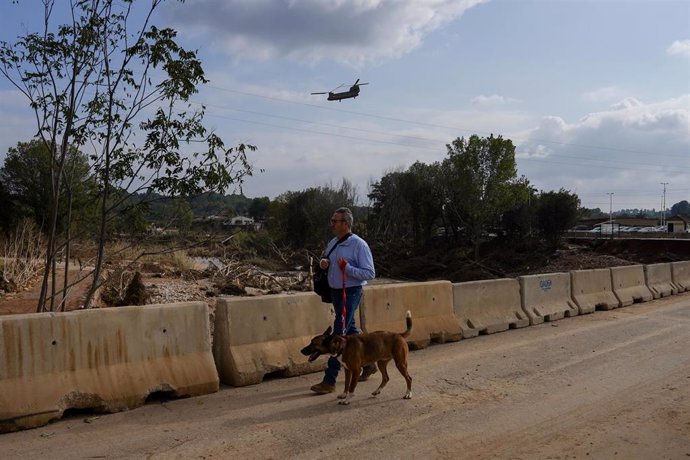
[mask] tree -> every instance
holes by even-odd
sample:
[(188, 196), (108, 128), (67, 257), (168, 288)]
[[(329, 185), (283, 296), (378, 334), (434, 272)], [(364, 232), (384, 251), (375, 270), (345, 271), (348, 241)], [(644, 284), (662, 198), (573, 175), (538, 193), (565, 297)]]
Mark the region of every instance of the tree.
[(603, 212), (600, 208), (589, 208), (583, 207), (579, 209), (579, 214), (581, 218), (595, 218), (608, 217), (608, 214)]
[(558, 192), (541, 192), (538, 200), (537, 209), (538, 226), (541, 234), (547, 241), (551, 245), (555, 247), (558, 243), (562, 234), (567, 230), (576, 225), (578, 218), (578, 211), (580, 204), (579, 196), (561, 188)]
[[(70, 3), (71, 22), (54, 27), (52, 17), (55, 0), (44, 0), (44, 30), (21, 37), (14, 43), (0, 42), (0, 72), (27, 98), (36, 118), (41, 141), (51, 156), (47, 254), (38, 311), (45, 311), (48, 281), (60, 250), (58, 242), (58, 217), (64, 194), (70, 148), (93, 148), (88, 152), (92, 174), (98, 185), (99, 213), (96, 230), (98, 247), (92, 284), (85, 301), (87, 309), (100, 282), (102, 268), (106, 258), (105, 243), (110, 221), (126, 199), (114, 190), (126, 191), (129, 195), (158, 193), (168, 196), (187, 196), (209, 191), (224, 192), (231, 184), (241, 184), (244, 177), (253, 171), (246, 155), (254, 146), (241, 145), (227, 149), (221, 138), (206, 129), (203, 123), (205, 108), (193, 106), (188, 100), (206, 80), (201, 64), (193, 51), (185, 50), (176, 43), (176, 32), (169, 28), (159, 28), (152, 24), (152, 17), (165, 0), (152, 0), (148, 6), (141, 7), (132, 0), (84, 0)], [(54, 291), (48, 309), (54, 310)]]
[(371, 184), (368, 196), (371, 203), (372, 213), (370, 217), (370, 223), (371, 231), (374, 237), (384, 239), (403, 239), (411, 235), (411, 227), (412, 215), (410, 207), (402, 191), (404, 189), (405, 171), (394, 171), (386, 174), (378, 181)]
[(523, 177), (518, 179), (515, 158), (515, 148), (510, 140), (492, 136), (486, 139), (473, 134), (469, 139), (457, 138), (447, 146), (447, 157), (442, 164), (445, 201), (448, 216), (452, 221), (454, 229), (459, 227), (474, 245), (475, 251), (475, 259), (479, 260), (479, 248), (490, 224), (497, 225), (503, 213), (527, 201), (529, 190), (528, 181)]
[[(38, 227), (46, 231), (50, 216), (52, 196), (51, 191), (51, 156), (42, 140), (35, 139), (28, 142), (19, 142), (16, 147), (10, 148), (0, 171), (0, 180), (4, 185), (15, 205), (22, 209), (25, 216), (32, 218)], [(66, 206), (71, 199), (73, 215), (71, 220), (83, 223), (89, 217), (93, 217), (94, 206), (97, 193), (95, 181), (89, 174), (88, 158), (75, 148), (70, 148), (66, 164), (63, 194), (59, 197), (61, 206), (57, 218), (57, 229), (64, 233), (68, 220)]]
[[(520, 241), (533, 236), (537, 228), (536, 208), (538, 200), (535, 188), (527, 184), (528, 190), (528, 198), (526, 202), (520, 203), (515, 207), (503, 213), (501, 221), (503, 231), (508, 240), (515, 241)], [(518, 184), (518, 189), (523, 184)]]
[[(348, 179), (343, 179), (340, 187), (336, 188), (331, 184), (320, 187), (314, 187), (295, 192), (289, 191), (278, 196), (269, 206), (269, 230), (272, 237), (276, 240), (296, 248), (323, 246), (332, 236), (328, 229), (328, 221), (334, 210), (340, 207), (349, 207), (355, 213), (354, 205), (357, 199), (356, 189)], [(354, 215), (356, 225), (361, 216)]]
[(439, 163), (428, 164), (416, 162), (406, 170), (388, 173), (379, 181), (372, 184), (370, 192), (368, 196), (372, 203), (373, 212), (370, 218), (375, 236), (379, 238), (404, 238), (410, 234), (417, 244), (423, 244), (429, 241), (433, 234), (433, 230), (442, 217), (443, 198), (440, 183), (441, 168)]
[(671, 206), (670, 215), (677, 215), (690, 216), (690, 204), (687, 200), (683, 200)]
[(180, 233), (184, 234), (190, 229), (194, 216), (191, 207), (186, 199), (182, 198), (174, 199), (173, 210), (173, 221)]
[(10, 148), (5, 159), (3, 166), (0, 170), (0, 180), (16, 203), (21, 207), (25, 215), (32, 218), (39, 228), (45, 228), (49, 219), (50, 209), (50, 154), (43, 144), (38, 141), (26, 143), (18, 143), (16, 148)]
[(14, 228), (19, 219), (19, 214), (18, 212), (19, 208), (18, 204), (14, 201), (12, 196), (7, 189), (1, 179), (0, 181), (0, 203), (4, 203), (0, 208), (0, 230), (7, 235)]
[(267, 218), (270, 201), (269, 197), (259, 197), (253, 199), (248, 207), (248, 215), (258, 221), (262, 221)]

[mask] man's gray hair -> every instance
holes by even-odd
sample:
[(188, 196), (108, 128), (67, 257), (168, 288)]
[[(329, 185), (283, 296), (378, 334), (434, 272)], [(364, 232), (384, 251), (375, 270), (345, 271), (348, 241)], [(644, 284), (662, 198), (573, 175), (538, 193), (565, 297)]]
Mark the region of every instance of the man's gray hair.
[(343, 219), (347, 222), (349, 227), (352, 228), (353, 222), (353, 215), (350, 209), (345, 207), (341, 207), (336, 210), (335, 213), (340, 214), (341, 214)]

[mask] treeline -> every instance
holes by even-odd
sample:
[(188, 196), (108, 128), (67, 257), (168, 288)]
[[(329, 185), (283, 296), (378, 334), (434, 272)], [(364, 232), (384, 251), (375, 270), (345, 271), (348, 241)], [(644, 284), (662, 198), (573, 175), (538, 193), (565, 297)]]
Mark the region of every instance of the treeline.
[[(233, 202), (223, 202), (218, 196), (210, 195), (188, 200), (195, 217), (202, 214), (196, 211), (203, 203), (213, 203), (207, 210), (228, 215), (246, 215), (264, 223), (274, 242), (294, 248), (317, 247), (331, 237), (326, 224), (334, 209), (343, 206), (352, 207), (355, 217), (355, 231), (371, 240), (407, 242), (418, 247), (441, 241), (463, 245), (469, 243), (478, 258), (481, 243), (487, 239), (497, 237), (512, 241), (530, 238), (539, 238), (554, 246), (564, 231), (575, 225), (581, 211), (579, 198), (567, 190), (537, 191), (524, 176), (518, 177), (513, 143), (501, 136), (484, 138), (474, 135), (467, 139), (459, 138), (447, 145), (447, 155), (443, 161), (426, 164), (418, 161), (406, 169), (390, 172), (371, 184), (365, 201), (347, 178), (338, 187), (332, 184), (285, 192), (271, 201), (267, 197), (251, 199), (236, 194), (226, 198)], [(357, 206), (364, 201), (368, 203), (364, 206)]]
[[(663, 211), (654, 209), (634, 208), (631, 209), (623, 209), (611, 212), (613, 217), (628, 218), (660, 218)], [(681, 201), (672, 205), (670, 209), (665, 209), (666, 216), (678, 215), (681, 216), (690, 216), (690, 203), (686, 200), (681, 200)], [(588, 216), (593, 218), (602, 217), (608, 217), (610, 212), (604, 211), (599, 208), (588, 209)]]
[[(606, 216), (602, 211), (582, 209), (577, 195), (563, 189), (556, 191), (537, 191), (524, 176), (517, 176), (514, 146), (510, 140), (492, 136), (484, 138), (474, 135), (466, 139), (458, 138), (446, 146), (447, 152), (444, 160), (429, 164), (417, 162), (407, 168), (390, 172), (372, 183), (364, 198), (347, 178), (339, 185), (328, 184), (297, 191), (288, 191), (271, 200), (267, 197), (249, 198), (241, 194), (224, 195), (214, 192), (185, 197), (171, 197), (153, 192), (128, 194), (125, 190), (113, 188), (112, 197), (121, 197), (108, 223), (108, 231), (113, 237), (146, 233), (152, 226), (188, 231), (193, 230), (193, 221), (211, 216), (226, 218), (239, 215), (251, 217), (261, 224), (274, 243), (296, 249), (321, 247), (330, 237), (327, 222), (334, 209), (344, 205), (354, 210), (355, 231), (373, 241), (405, 242), (417, 247), (439, 242), (471, 246), (477, 259), (483, 240), (500, 238), (510, 242), (537, 238), (552, 246), (557, 244), (561, 235), (582, 217)], [(31, 218), (42, 229), (49, 215), (47, 196), (51, 182), (48, 164), (50, 158), (41, 142), (33, 141), (11, 148), (0, 171), (0, 197), (5, 205), (0, 208), (0, 227), (7, 232), (22, 218)], [(59, 213), (58, 228), (63, 232), (67, 221), (71, 222), (72, 231), (87, 238), (96, 232), (94, 216), (98, 215), (98, 188), (90, 173), (86, 156), (73, 149), (69, 160), (73, 186), (69, 188), (71, 206), (69, 219), (65, 210)], [(671, 207), (671, 213), (690, 213), (690, 203), (683, 201)], [(630, 210), (624, 214), (647, 215), (643, 210)]]
[[(439, 239), (472, 243), (478, 252), (480, 243), (489, 236), (499, 236), (511, 239), (540, 236), (553, 243), (563, 231), (573, 226), (578, 218), (579, 198), (566, 190), (538, 192), (524, 176), (517, 176), (514, 146), (510, 140), (492, 136), (484, 138), (474, 135), (467, 139), (459, 138), (447, 145), (447, 155), (443, 161), (428, 164), (417, 162), (406, 169), (390, 172), (371, 184), (366, 197), (361, 197), (358, 190), (345, 178), (338, 187), (331, 184), (286, 192), (272, 200), (267, 197), (251, 198), (238, 194), (205, 193), (186, 197), (170, 197), (150, 191), (146, 193), (129, 193), (124, 189), (112, 187), (114, 209), (108, 222), (108, 232), (113, 235), (145, 233), (152, 225), (189, 230), (194, 219), (217, 215), (229, 217), (237, 215), (249, 216), (263, 223), (275, 243), (297, 248), (319, 245), (329, 238), (327, 222), (334, 209), (341, 206), (352, 207), (356, 216), (355, 230), (368, 238), (385, 241), (404, 240), (420, 246)], [(7, 232), (22, 218), (30, 217), (43, 229), (50, 214), (47, 197), (51, 186), (50, 156), (41, 141), (31, 141), (10, 149), (0, 172), (0, 192), (6, 205), (0, 209), (0, 226)], [(63, 193), (69, 193), (69, 208), (59, 212), (58, 228), (64, 232), (69, 221), (73, 231), (88, 237), (95, 233), (94, 223), (100, 206), (98, 185), (85, 155), (73, 148), (69, 157), (70, 185)]]

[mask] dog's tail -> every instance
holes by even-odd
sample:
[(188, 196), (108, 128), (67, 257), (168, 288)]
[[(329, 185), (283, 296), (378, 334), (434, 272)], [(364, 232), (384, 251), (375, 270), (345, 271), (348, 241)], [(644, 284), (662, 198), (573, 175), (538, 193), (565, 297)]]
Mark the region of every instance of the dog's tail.
[(412, 316), (410, 311), (408, 310), (406, 313), (406, 324), (407, 328), (404, 332), (400, 333), (403, 338), (407, 338), (410, 334), (411, 333), (413, 324), (412, 323)]

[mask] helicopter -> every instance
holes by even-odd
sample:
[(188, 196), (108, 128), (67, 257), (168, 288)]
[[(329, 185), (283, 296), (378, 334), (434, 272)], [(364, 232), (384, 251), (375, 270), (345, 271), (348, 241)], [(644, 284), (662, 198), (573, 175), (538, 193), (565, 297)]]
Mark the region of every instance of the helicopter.
[(366, 85), (369, 83), (359, 83), (360, 79), (358, 78), (348, 91), (340, 92), (336, 92), (334, 91), (346, 85), (341, 85), (330, 92), (314, 92), (310, 94), (315, 95), (328, 94), (327, 101), (340, 101), (344, 99), (351, 98), (356, 98), (359, 94), (360, 90), (359, 86)]

